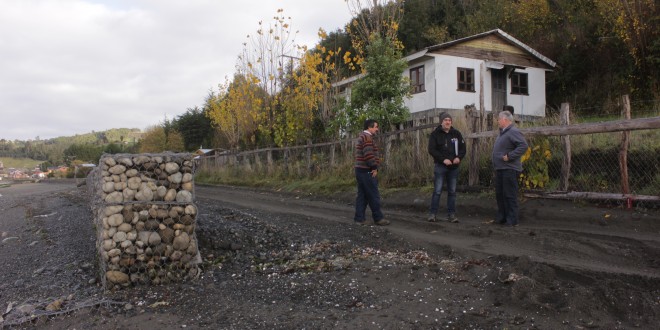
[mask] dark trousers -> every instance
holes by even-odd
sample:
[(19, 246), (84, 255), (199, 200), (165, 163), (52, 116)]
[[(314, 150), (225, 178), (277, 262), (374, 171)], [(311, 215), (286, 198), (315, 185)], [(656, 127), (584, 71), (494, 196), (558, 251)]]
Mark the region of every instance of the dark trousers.
[(456, 190), (459, 171), (458, 167), (451, 169), (442, 164), (435, 164), (434, 171), (434, 191), (433, 191), (429, 213), (435, 215), (438, 211), (440, 203), (440, 199), (444, 182), (446, 182), (447, 190), (447, 214), (450, 215), (456, 213)]
[(359, 222), (364, 222), (367, 205), (370, 207), (374, 222), (378, 222), (384, 217), (381, 211), (381, 204), (377, 178), (373, 177), (370, 172), (361, 170), (355, 170), (357, 185), (357, 195), (355, 205), (355, 212), (354, 221)]
[(496, 197), (498, 209), (495, 221), (499, 223), (505, 223), (508, 225), (514, 225), (518, 224), (518, 202), (517, 198), (518, 192), (518, 180), (519, 172), (511, 169), (505, 170), (496, 170), (496, 180), (495, 184), (496, 188)]

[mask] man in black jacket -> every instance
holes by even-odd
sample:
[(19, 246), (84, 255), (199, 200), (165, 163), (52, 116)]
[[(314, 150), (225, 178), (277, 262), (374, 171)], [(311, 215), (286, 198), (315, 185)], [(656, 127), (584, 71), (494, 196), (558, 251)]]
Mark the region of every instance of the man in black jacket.
[(434, 160), (434, 187), (429, 214), (428, 221), (434, 222), (437, 220), (436, 215), (439, 208), (440, 201), (443, 185), (446, 181), (447, 189), (447, 220), (451, 222), (458, 222), (456, 215), (456, 188), (459, 171), (459, 164), (466, 154), (466, 145), (461, 133), (456, 129), (452, 127), (452, 117), (447, 113), (440, 114), (440, 125), (430, 135), (428, 147), (428, 151)]

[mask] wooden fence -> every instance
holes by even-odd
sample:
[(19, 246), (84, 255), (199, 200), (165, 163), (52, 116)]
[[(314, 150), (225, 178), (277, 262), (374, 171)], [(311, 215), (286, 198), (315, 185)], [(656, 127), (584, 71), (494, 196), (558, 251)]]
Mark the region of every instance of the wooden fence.
[[(528, 127), (521, 126), (520, 130), (529, 140), (538, 137), (554, 137), (553, 144), (557, 166), (551, 170), (555, 185), (537, 193), (549, 198), (628, 200), (651, 202), (660, 202), (659, 191), (641, 194), (631, 190), (629, 182), (629, 155), (632, 131), (650, 132), (653, 138), (660, 138), (660, 117), (631, 119), (629, 98), (623, 97), (623, 119), (605, 122), (580, 124), (570, 124), (570, 106), (566, 103), (561, 106), (559, 125)], [(339, 141), (302, 145), (284, 148), (268, 148), (202, 157), (197, 164), (199, 170), (212, 172), (230, 166), (239, 175), (243, 173), (258, 174), (267, 176), (283, 171), (293, 176), (313, 175), (321, 168), (333, 168), (346, 163), (351, 168), (355, 139), (346, 139)], [(428, 134), (439, 125), (433, 122), (378, 135), (377, 142), (382, 148), (383, 166), (387, 176), (404, 178), (419, 172), (423, 177), (417, 182), (432, 182), (432, 161), (426, 150)], [(459, 184), (470, 187), (481, 186), (492, 187), (489, 176), (493, 173), (485, 166), (489, 161), (492, 144), (498, 133), (497, 129), (483, 130), (487, 127), (497, 127), (485, 114), (466, 107), (463, 130), (468, 150), (466, 169), (462, 168)], [(573, 183), (571, 176), (574, 170), (572, 145), (578, 143), (574, 140), (588, 135), (597, 136), (611, 145), (618, 144), (618, 160), (604, 167), (604, 172), (613, 172), (598, 180), (610, 181), (620, 177), (619, 183), (606, 182), (601, 184), (607, 186), (599, 191), (574, 191), (580, 186)], [(657, 161), (644, 160), (642, 165), (636, 164), (637, 171), (648, 177), (643, 178), (644, 185), (660, 186), (660, 166)], [(651, 144), (645, 145), (643, 140), (648, 137), (639, 135), (636, 148), (651, 148), (641, 152), (654, 156), (660, 148)], [(586, 166), (599, 167), (603, 161), (597, 154)], [(579, 180), (588, 180), (589, 173), (581, 174)], [(401, 155), (401, 149), (407, 149), (408, 153)], [(645, 167), (640, 171), (639, 166)]]

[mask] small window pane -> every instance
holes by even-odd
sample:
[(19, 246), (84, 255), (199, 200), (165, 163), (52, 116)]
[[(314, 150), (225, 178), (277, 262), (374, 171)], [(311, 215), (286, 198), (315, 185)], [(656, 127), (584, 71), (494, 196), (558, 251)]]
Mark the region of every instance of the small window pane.
[(413, 93), (417, 93), (424, 92), (425, 90), (424, 79), (425, 81), (424, 74), (424, 66), (414, 68), (410, 69), (410, 75), (411, 85), (413, 89)]
[(457, 75), (458, 79), (457, 86), (457, 91), (466, 91), (473, 92), (475, 91), (474, 82), (474, 70), (466, 68), (458, 68)]
[(511, 94), (529, 95), (528, 92), (528, 73), (521, 73), (515, 72), (511, 74)]

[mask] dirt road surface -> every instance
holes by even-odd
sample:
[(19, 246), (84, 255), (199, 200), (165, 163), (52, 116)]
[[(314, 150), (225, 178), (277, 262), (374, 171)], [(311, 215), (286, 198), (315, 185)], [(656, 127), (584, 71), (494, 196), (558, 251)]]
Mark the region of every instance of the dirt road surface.
[(459, 223), (425, 222), (429, 196), (410, 190), (383, 196), (385, 215), (393, 224), (386, 227), (353, 225), (353, 193), (320, 196), (221, 186), (196, 185), (196, 202), (199, 208), (197, 235), (202, 256), (201, 275), (195, 281), (165, 286), (145, 286), (112, 292), (100, 288), (95, 251), (95, 235), (85, 187), (79, 188), (71, 181), (55, 181), (0, 188), (0, 327), (66, 329), (179, 329), (183, 328), (244, 329), (656, 329), (660, 315), (660, 216), (657, 209), (625, 209), (559, 201), (532, 199), (522, 201), (520, 227), (510, 228), (489, 224), (494, 212), (493, 198), (459, 194), (458, 209)]

